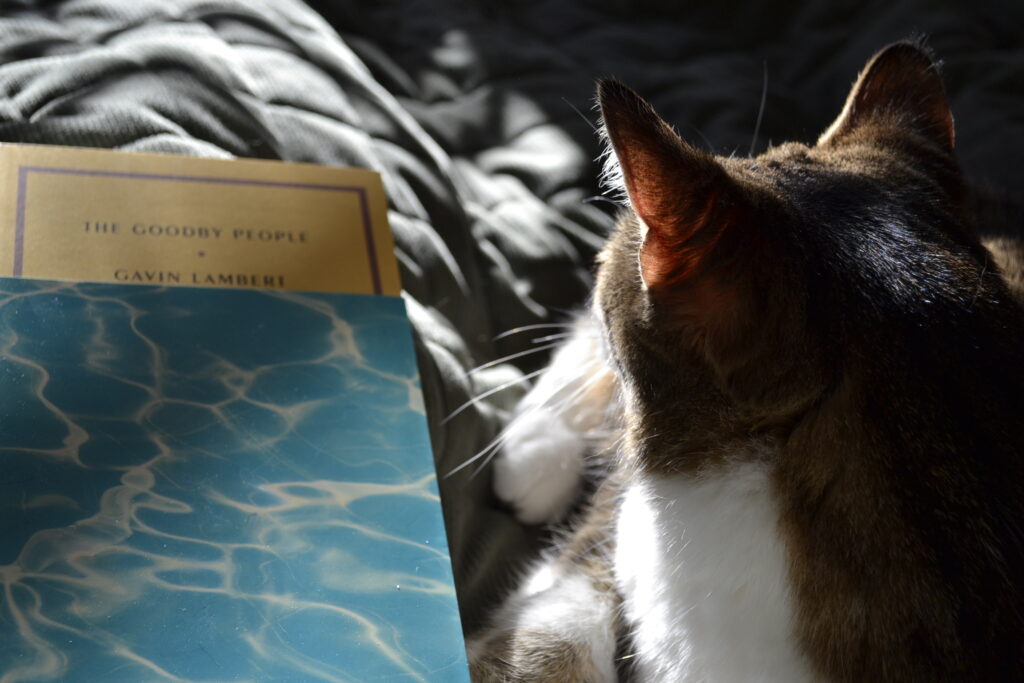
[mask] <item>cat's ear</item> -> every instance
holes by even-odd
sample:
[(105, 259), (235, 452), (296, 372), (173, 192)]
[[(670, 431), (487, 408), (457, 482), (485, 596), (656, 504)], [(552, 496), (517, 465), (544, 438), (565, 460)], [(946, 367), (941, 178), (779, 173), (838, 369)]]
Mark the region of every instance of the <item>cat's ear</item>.
[(695, 275), (735, 218), (739, 195), (730, 177), (711, 155), (694, 148), (681, 139), (647, 102), (631, 89), (616, 80), (604, 79), (599, 83), (598, 97), (605, 133), (611, 147), (608, 176), (625, 189), (631, 207), (641, 221), (642, 243), (639, 254), (641, 276), (648, 289), (665, 288), (688, 279)]
[(943, 84), (936, 64), (926, 50), (915, 42), (898, 42), (884, 48), (871, 58), (855, 83), (838, 118), (820, 138), (817, 144), (824, 145), (839, 141), (865, 124), (880, 123), (895, 125), (912, 130), (928, 138), (947, 151), (952, 151), (954, 144), (953, 118), (949, 108)]

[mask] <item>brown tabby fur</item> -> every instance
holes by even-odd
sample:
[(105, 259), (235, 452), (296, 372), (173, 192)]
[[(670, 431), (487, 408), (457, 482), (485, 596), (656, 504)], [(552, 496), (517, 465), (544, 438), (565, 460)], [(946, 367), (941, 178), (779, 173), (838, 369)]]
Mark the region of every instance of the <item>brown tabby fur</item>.
[[(591, 653), (585, 643), (565, 639), (562, 634), (521, 628), (507, 629), (498, 627), (491, 631), (488, 642), (478, 644), (485, 655), (471, 658), (471, 675), (473, 681), (544, 681), (572, 683), (591, 683), (599, 679), (590, 663), (593, 657), (609, 656), (615, 653)], [(566, 537), (555, 559), (556, 566), (568, 567), (571, 572), (585, 576), (596, 593), (608, 598), (608, 616), (614, 623), (615, 632), (624, 636), (628, 631), (620, 620), (618, 598), (611, 573), (610, 541), (608, 531), (612, 525), (618, 483), (614, 475), (603, 483), (584, 512), (572, 535)], [(625, 680), (628, 669), (627, 643), (621, 643), (618, 661)]]
[[(637, 94), (613, 80), (600, 83), (599, 96), (604, 122), (631, 206), (602, 255), (594, 302), (623, 391), (626, 428), (617, 478), (625, 480), (632, 470), (655, 475), (714, 471), (735, 443), (757, 441), (771, 445), (771, 467), (796, 610), (796, 639), (818, 675), (826, 681), (1024, 681), (1024, 434), (1020, 422), (1024, 384), (1024, 312), (1000, 272), (1009, 268), (1011, 285), (1021, 292), (1020, 250), (998, 244), (996, 262), (980, 244), (966, 212), (964, 184), (952, 153), (954, 131), (942, 84), (930, 56), (915, 43), (897, 43), (876, 55), (860, 75), (839, 118), (814, 147), (790, 142), (753, 159), (720, 159), (690, 148)], [(537, 644), (518, 652), (517, 634), (506, 633), (502, 655), (474, 673), (481, 680), (585, 680), (584, 653), (541, 635), (550, 665), (501, 670), (501, 662), (533, 657)], [(596, 589), (614, 593), (607, 552), (615, 479), (560, 557), (591, 576)]]
[(1011, 293), (1020, 303), (1024, 305), (1024, 244), (1021, 240), (1004, 237), (999, 237), (986, 240), (984, 244), (991, 254), (996, 265), (1003, 274)]

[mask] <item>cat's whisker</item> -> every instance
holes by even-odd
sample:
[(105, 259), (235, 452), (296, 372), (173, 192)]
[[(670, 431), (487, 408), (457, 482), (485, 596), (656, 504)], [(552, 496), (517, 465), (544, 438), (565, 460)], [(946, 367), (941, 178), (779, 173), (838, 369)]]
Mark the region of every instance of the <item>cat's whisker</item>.
[(749, 156), (753, 156), (757, 142), (766, 105), (766, 101), (768, 84), (768, 74), (767, 61), (763, 61), (763, 79), (761, 99), (752, 140), (749, 152)]
[(700, 137), (703, 142), (705, 146), (706, 151), (710, 153), (714, 151), (714, 146), (701, 129), (694, 125), (689, 123), (684, 123), (685, 126), (694, 132)]
[(551, 409), (556, 415), (562, 415), (569, 408), (573, 407), (576, 403), (586, 392), (593, 384), (589, 383), (578, 388), (561, 400), (554, 404), (547, 404), (547, 407)]
[[(447, 478), (451, 476), (465, 468), (487, 454), (492, 452), (496, 453), (507, 441), (512, 428), (516, 420), (513, 419), (485, 446), (472, 456), (443, 476)], [(471, 478), (476, 476), (480, 469), (479, 467), (471, 474)], [(485, 464), (493, 458), (488, 457)]]
[(493, 360), (468, 370), (465, 374), (468, 376), (485, 369), (495, 366), (513, 359), (545, 351), (557, 347), (558, 343), (552, 343), (546, 345), (529, 349), (519, 352), (507, 355), (503, 357)]
[[(545, 396), (531, 411), (541, 408), (549, 408), (560, 414), (601, 377), (590, 372), (601, 365), (599, 361), (593, 360), (582, 365), (580, 375), (588, 377), (580, 386), (553, 406), (550, 402), (555, 396), (564, 391), (574, 378), (554, 388), (549, 395)], [(507, 440), (511, 429), (519, 417), (510, 421), (503, 430), (482, 449), (443, 476), (448, 478), (482, 458), (483, 462), (472, 472), (471, 477), (477, 476), (493, 459)], [(524, 376), (514, 382), (507, 383), (478, 396), (461, 406), (441, 423), (443, 424), (477, 400), (508, 386), (536, 376), (544, 371), (543, 369)]]
[(576, 378), (570, 379), (556, 387), (539, 402), (538, 407), (544, 407), (553, 409), (560, 413), (577, 398), (603, 377), (590, 371), (599, 369), (602, 363), (598, 361), (590, 361), (581, 366), (580, 376), (590, 375), (577, 388), (556, 403), (550, 403), (553, 399), (566, 389)]
[(557, 414), (561, 414), (567, 405), (571, 404), (572, 400), (577, 397), (580, 392), (580, 387), (563, 396), (562, 395), (573, 381), (570, 380), (559, 386), (555, 387), (541, 397), (537, 405), (532, 410), (543, 408), (552, 410)]
[(560, 98), (589, 126), (594, 133), (600, 133), (599, 127), (589, 119), (574, 105), (564, 96)]
[(984, 279), (988, 266), (988, 262), (984, 262), (979, 275), (978, 283), (971, 301), (967, 308), (968, 312), (972, 309), (977, 301), (984, 283)]
[(511, 329), (499, 334), (492, 338), (492, 341), (496, 341), (518, 333), (531, 330), (542, 329), (559, 328), (563, 329), (572, 327), (573, 323), (541, 323), (537, 324), (532, 324)]
[(508, 440), (515, 421), (514, 419), (499, 434), (490, 444), (460, 467), (460, 469), (470, 464), (480, 458), (484, 457), (483, 461), (476, 467), (470, 475), (471, 479), (479, 475), (494, 459)]
[(512, 386), (529, 380), (541, 374), (545, 370), (542, 369), (529, 373), (519, 378), (502, 384), (483, 393), (473, 397), (461, 405), (441, 421), (441, 425), (445, 425), (455, 417), (471, 406), (476, 404), (480, 400)]
[[(472, 456), (445, 474), (443, 478), (447, 479), (472, 464), (492, 451), (495, 451), (501, 447), (507, 439), (508, 427), (506, 427), (482, 449)], [(478, 468), (471, 474), (471, 478), (475, 477), (480, 468)], [(486, 462), (490, 462), (489, 457)]]
[(571, 332), (565, 332), (563, 333), (553, 334), (531, 340), (531, 343), (537, 344), (553, 340), (566, 338), (571, 336), (575, 333)]
[(491, 462), (500, 450), (500, 447), (492, 450), (492, 451), (473, 471), (470, 475), (471, 480), (472, 479), (479, 475)]
[[(487, 446), (447, 475), (453, 474), (479, 459), (484, 459), (474, 470), (469, 477), (474, 478), (488, 466), (507, 441), (511, 430), (519, 416), (510, 422)], [(586, 382), (557, 405), (553, 406), (543, 402), (529, 411), (532, 412), (543, 407), (551, 408), (559, 415), (569, 406), (598, 378), (592, 375)], [(566, 385), (562, 385), (555, 393), (564, 389)]]

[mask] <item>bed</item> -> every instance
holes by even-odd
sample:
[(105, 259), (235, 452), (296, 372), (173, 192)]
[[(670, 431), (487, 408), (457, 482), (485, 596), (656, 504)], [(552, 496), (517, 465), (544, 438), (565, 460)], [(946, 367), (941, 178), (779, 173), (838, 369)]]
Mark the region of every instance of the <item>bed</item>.
[(595, 253), (613, 222), (614, 208), (597, 183), (600, 147), (592, 98), (595, 78), (612, 74), (639, 89), (692, 143), (720, 153), (746, 154), (785, 139), (811, 140), (829, 123), (857, 70), (874, 50), (891, 41), (922, 32), (942, 60), (957, 127), (958, 154), (986, 217), (981, 230), (1019, 235), (1024, 221), (1024, 8), (897, 0), (842, 9), (830, 4), (752, 3), (741, 9), (676, 7), (656, 2), (530, 0), (519, 3), (443, 0), (299, 2), (292, 0), (70, 0), (63, 2), (6, 2), (0, 20), (0, 141), (87, 146), (212, 157), (247, 157), (374, 168), (384, 176), (408, 313), (412, 318), (465, 630), (472, 632), (533, 551), (545, 542), (545, 530), (522, 527), (491, 495), (489, 468), (458, 467), (487, 447), (549, 352), (544, 325), (562, 324), (586, 301)]

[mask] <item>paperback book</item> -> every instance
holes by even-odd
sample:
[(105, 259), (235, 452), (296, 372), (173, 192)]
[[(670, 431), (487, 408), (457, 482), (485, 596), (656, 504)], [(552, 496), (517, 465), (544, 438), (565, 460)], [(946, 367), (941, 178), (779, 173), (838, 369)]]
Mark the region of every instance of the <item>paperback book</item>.
[(380, 178), (368, 171), (269, 162), (208, 160), (79, 149), (0, 145), (0, 384), (0, 681), (468, 681), (465, 656), (411, 332), (402, 302)]

